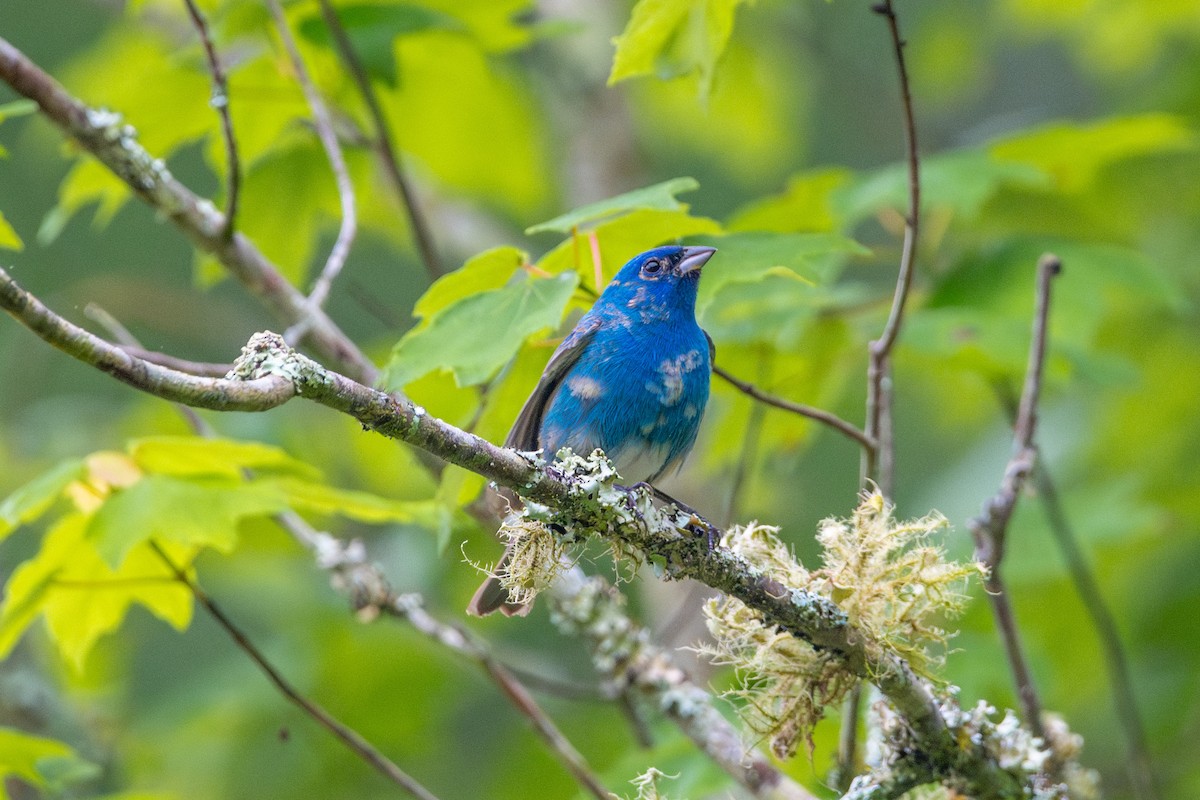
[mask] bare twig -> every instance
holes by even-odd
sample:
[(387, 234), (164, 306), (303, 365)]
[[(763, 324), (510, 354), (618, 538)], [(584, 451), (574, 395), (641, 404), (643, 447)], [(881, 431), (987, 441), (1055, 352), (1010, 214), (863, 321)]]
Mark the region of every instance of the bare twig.
[(409, 794), (421, 800), (438, 800), (433, 794), (376, 749), (358, 733), (337, 720), (315, 703), (304, 696), (288, 682), (246, 635), (181, 567), (154, 541), (150, 539), (150, 544), (178, 581), (189, 589), (197, 601), (259, 668), (284, 696), (342, 742), (357, 755)]
[[(764, 622), (839, 657), (847, 670), (874, 682), (904, 719), (917, 745), (938, 775), (950, 776), (972, 792), (989, 797), (1014, 797), (1021, 792), (1021, 778), (1002, 768), (988, 752), (962, 750), (942, 713), (950, 701), (936, 699), (929, 684), (917, 676), (906, 663), (856, 628), (831, 600), (813, 592), (787, 587), (747, 564), (741, 557), (723, 548), (710, 548), (705, 536), (695, 536), (690, 515), (657, 510), (644, 490), (620, 490), (619, 498), (597, 503), (595, 484), (455, 428), (406, 401), (362, 385), (325, 368), (288, 347), (277, 334), (256, 334), (244, 349), (235, 370), (236, 379), (219, 380), (195, 378), (132, 359), (128, 354), (57, 317), (0, 271), (0, 306), (51, 344), (147, 393), (209, 409), (267, 410), (297, 395), (353, 417), (370, 430), (407, 442), (508, 487), (532, 501), (557, 509), (563, 524), (584, 535), (604, 535), (663, 564), (666, 578), (695, 578), (738, 599), (762, 615)], [(252, 383), (261, 397), (256, 406), (237, 386)], [(582, 588), (573, 594), (561, 579), (555, 585), (579, 603)], [(706, 751), (716, 743), (705, 738)]]
[(320, 308), (324, 303), (349, 254), (357, 229), (357, 211), (354, 190), (332, 119), (325, 102), (307, 70), (279, 0), (265, 0), (312, 114), (314, 125), (334, 175), (341, 206), (342, 220), (338, 235), (324, 266), (309, 295), (309, 302), (315, 308)]
[(345, 63), (373, 122), (375, 129), (374, 146), (382, 160), (391, 183), (406, 213), (418, 252), (431, 279), (439, 278), (442, 273), (432, 235), (417, 198), (403, 170), (400, 154), (393, 144), (393, 134), (365, 69), (330, 0), (319, 0), (322, 14), (340, 56)]
[(873, 438), (846, 421), (827, 411), (781, 398), (763, 391), (752, 384), (736, 377), (723, 368), (713, 364), (713, 373), (752, 398), (776, 408), (794, 413), (824, 424), (856, 442), (864, 448), (870, 450), (875, 447)]
[(222, 237), (227, 241), (232, 238), (235, 228), (240, 187), (240, 166), (237, 145), (229, 105), (230, 101), (226, 76), (215, 49), (206, 19), (194, 0), (183, 0), (203, 46), (213, 83), (210, 105), (217, 110), (221, 122), (227, 158), (227, 173), (225, 219)]
[(876, 480), (885, 496), (892, 496), (894, 479), (894, 452), (881, 453), (882, 449), (893, 450), (890, 438), (891, 424), (891, 370), (890, 355), (901, 329), (907, 298), (911, 287), (918, 240), (920, 211), (920, 177), (916, 126), (904, 52), (905, 43), (901, 36), (892, 0), (884, 0), (871, 8), (887, 20), (898, 72), (903, 112), (908, 172), (908, 207), (903, 245), (895, 291), (889, 315), (881, 336), (869, 345), (866, 436), (879, 444), (864, 454), (864, 477)]
[[(892, 416), (892, 378), (891, 353), (899, 335), (914, 270), (920, 219), (920, 174), (916, 124), (902, 38), (892, 0), (883, 0), (873, 6), (871, 10), (887, 19), (898, 76), (905, 135), (908, 178), (908, 210), (905, 219), (905, 231), (896, 285), (888, 318), (880, 337), (869, 344), (868, 353), (866, 415), (861, 473), (863, 482), (874, 480), (886, 498), (894, 494), (895, 459)], [(844, 705), (835, 778), (844, 783), (853, 777), (857, 756), (857, 731), (861, 689), (851, 692)]]
[(610, 800), (611, 796), (596, 777), (582, 756), (566, 738), (509, 668), (493, 656), (484, 644), (462, 629), (439, 621), (424, 609), (421, 597), (415, 594), (397, 595), (382, 572), (367, 560), (364, 548), (358, 541), (346, 543), (327, 533), (315, 530), (297, 514), (286, 512), (277, 516), (277, 520), (299, 542), (313, 552), (319, 566), (333, 573), (335, 587), (348, 594), (359, 615), (371, 618), (382, 612), (406, 621), (422, 634), (478, 664), (505, 694), (516, 709), (530, 721), (535, 731), (564, 766), (584, 788), (600, 800)]
[(839, 792), (844, 793), (848, 790), (859, 769), (858, 745), (858, 731), (863, 689), (863, 684), (860, 680), (851, 688), (842, 705), (838, 744), (835, 765), (829, 776), (829, 784)]
[(1052, 279), (1061, 271), (1061, 261), (1048, 253), (1041, 258), (1038, 265), (1035, 315), (1027, 369), (1014, 432), (1013, 452), (999, 490), (985, 505), (982, 514), (968, 523), (976, 542), (975, 558), (990, 570), (985, 585), (1012, 670), (1025, 719), (1034, 735), (1044, 736), (1040, 701), (1021, 646), (1016, 622), (1001, 574), (1007, 528), (1021, 491), (1036, 462), (1034, 439), (1045, 355)]

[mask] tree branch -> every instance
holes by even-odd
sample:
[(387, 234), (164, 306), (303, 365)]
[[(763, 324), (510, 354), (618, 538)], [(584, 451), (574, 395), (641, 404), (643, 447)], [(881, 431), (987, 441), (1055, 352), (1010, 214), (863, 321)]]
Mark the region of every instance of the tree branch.
[(1007, 528), (1021, 491), (1036, 461), (1034, 439), (1045, 355), (1051, 282), (1061, 270), (1061, 261), (1048, 253), (1039, 260), (1037, 277), (1036, 306), (1027, 370), (1014, 433), (1013, 451), (998, 493), (986, 503), (982, 514), (968, 522), (976, 543), (975, 558), (990, 570), (985, 584), (1013, 674), (1026, 722), (1035, 735), (1044, 736), (1039, 698), (1020, 643), (1018, 629), (1001, 574)]
[[(0, 305), (54, 346), (140, 389), (165, 398), (213, 409), (267, 410), (297, 395), (354, 417), (368, 429), (414, 445), (516, 491), (529, 500), (556, 509), (557, 524), (584, 537), (600, 535), (655, 559), (668, 579), (694, 578), (737, 598), (762, 615), (764, 622), (840, 656), (848, 670), (874, 683), (900, 713), (939, 774), (953, 775), (980, 797), (1014, 797), (1021, 791), (1019, 778), (1001, 768), (994, 758), (961, 748), (930, 689), (906, 663), (850, 624), (838, 605), (816, 593), (788, 588), (726, 549), (710, 549), (704, 536), (696, 536), (689, 514), (656, 508), (648, 491), (616, 489), (597, 462), (542, 465), (528, 455), (497, 446), (435, 418), (409, 402), (362, 385), (327, 369), (289, 348), (277, 334), (257, 334), (248, 342), (230, 380), (200, 379), (134, 360), (126, 353), (61, 320), (47, 325), (45, 309), (0, 270)], [(257, 409), (235, 389), (239, 383), (254, 384), (263, 397)], [(194, 381), (203, 381), (207, 391), (196, 392)]]
[(210, 105), (217, 110), (221, 123), (227, 158), (227, 173), (225, 219), (221, 237), (227, 241), (231, 239), (235, 228), (240, 188), (240, 161), (229, 106), (230, 101), (226, 76), (215, 49), (206, 19), (194, 0), (184, 0), (188, 12), (197, 31), (205, 53), (213, 83)]
[(894, 450), (891, 438), (891, 370), (890, 355), (899, 335), (913, 275), (919, 229), (920, 207), (920, 187), (919, 158), (915, 120), (904, 51), (905, 43), (901, 36), (892, 0), (884, 0), (871, 8), (887, 20), (898, 72), (903, 113), (908, 173), (908, 210), (897, 282), (889, 315), (880, 337), (870, 343), (869, 352), (866, 435), (878, 443), (874, 451), (868, 450), (864, 456), (864, 477), (876, 479), (884, 495), (889, 497), (893, 494), (894, 472)]
[[(313, 117), (314, 125), (334, 175), (342, 213), (342, 219), (338, 235), (324, 266), (315, 283), (308, 299), (313, 308), (320, 308), (327, 298), (333, 283), (344, 266), (357, 231), (357, 213), (354, 189), (329, 111), (320, 93), (308, 72), (291, 31), (285, 14), (278, 0), (265, 0)], [(302, 320), (295, 330), (301, 333), (307, 323)]]
[(251, 241), (236, 231), (231, 238), (225, 239), (226, 216), (176, 180), (162, 163), (141, 146), (132, 127), (124, 124), (118, 114), (85, 106), (5, 39), (0, 36), (0, 78), (20, 94), (37, 102), (44, 114), (128, 185), (132, 192), (179, 228), (198, 248), (212, 255), (281, 321), (288, 326), (307, 320), (303, 342), (357, 381), (372, 383), (378, 372), (372, 363), (320, 308), (312, 308), (307, 297), (293, 286)]
[(821, 423), (835, 430), (869, 450), (876, 447), (874, 439), (850, 423), (843, 420), (830, 412), (775, 396), (761, 390), (751, 383), (742, 380), (713, 363), (712, 369), (713, 373), (747, 395), (770, 406), (797, 414)]
[(382, 160), (389, 179), (407, 215), (417, 250), (432, 281), (443, 274), (432, 236), (415, 194), (402, 168), (399, 152), (392, 143), (393, 135), (365, 69), (330, 0), (319, 0), (322, 14), (337, 50), (345, 64), (368, 110), (375, 128), (374, 145)]
[(151, 546), (179, 581), (189, 589), (197, 601), (264, 673), (270, 681), (286, 698), (334, 735), (361, 758), (412, 796), (421, 800), (437, 800), (437, 797), (397, 766), (354, 730), (344, 725), (315, 703), (304, 696), (287, 681), (245, 634), (182, 568), (176, 564), (154, 540), (150, 540)]
[(384, 613), (406, 621), (422, 634), (474, 662), (498, 685), (518, 711), (530, 720), (536, 733), (547, 745), (551, 751), (584, 788), (600, 800), (610, 800), (611, 795), (597, 779), (583, 757), (566, 738), (511, 671), (490, 653), (486, 647), (463, 629), (438, 621), (424, 609), (421, 597), (416, 594), (397, 595), (382, 572), (367, 560), (364, 548), (356, 541), (346, 543), (327, 533), (315, 530), (297, 514), (286, 512), (277, 517), (277, 521), (300, 543), (314, 553), (318, 566), (332, 573), (334, 587), (349, 596), (356, 612), (369, 617)]

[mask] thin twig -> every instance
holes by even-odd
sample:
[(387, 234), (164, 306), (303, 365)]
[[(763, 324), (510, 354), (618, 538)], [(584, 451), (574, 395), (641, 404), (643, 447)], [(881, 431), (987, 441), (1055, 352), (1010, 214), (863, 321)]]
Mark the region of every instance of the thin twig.
[(843, 702), (841, 715), (838, 744), (835, 765), (829, 777), (829, 784), (840, 793), (845, 793), (858, 773), (859, 766), (858, 749), (858, 731), (863, 689), (863, 683), (859, 680), (851, 689)]
[(999, 490), (984, 506), (983, 513), (968, 523), (976, 542), (975, 558), (990, 570), (985, 584), (1014, 678), (1026, 723), (1035, 735), (1044, 737), (1039, 696), (1020, 643), (1018, 628), (1001, 573), (1007, 528), (1025, 482), (1034, 467), (1037, 455), (1034, 440), (1045, 356), (1052, 279), (1061, 271), (1061, 261), (1048, 253), (1039, 260), (1037, 278), (1036, 307), (1027, 369), (1014, 432), (1013, 452)]
[(400, 154), (394, 146), (392, 132), (366, 71), (330, 0), (320, 0), (321, 11), (339, 54), (344, 61), (375, 126), (374, 145), (382, 160), (391, 183), (406, 213), (418, 252), (431, 279), (436, 279), (443, 274), (431, 233), (416, 196), (403, 170)]
[(787, 400), (768, 393), (747, 382), (736, 377), (723, 368), (714, 364), (712, 368), (714, 374), (726, 381), (740, 391), (759, 401), (776, 408), (794, 413), (824, 424), (856, 442), (864, 448), (869, 450), (874, 448), (874, 440), (864, 432), (833, 414), (821, 409)]
[(193, 0), (183, 0), (203, 45), (213, 84), (210, 105), (217, 110), (221, 123), (227, 157), (227, 176), (225, 218), (222, 238), (228, 241), (232, 238), (235, 229), (240, 187), (240, 160), (229, 107), (230, 101), (226, 76), (215, 49), (206, 19)]
[[(899, 335), (914, 270), (920, 219), (920, 171), (916, 124), (902, 38), (892, 0), (881, 0), (871, 10), (887, 19), (898, 76), (905, 136), (908, 179), (908, 209), (905, 219), (905, 231), (896, 285), (887, 321), (879, 338), (871, 342), (868, 349), (866, 416), (861, 471), (862, 483), (874, 480), (886, 498), (894, 495), (895, 458), (892, 416), (892, 380), (891, 353)], [(835, 778), (843, 785), (852, 778), (857, 759), (857, 728), (861, 689), (856, 687), (844, 704)]]
[(583, 757), (566, 738), (517, 678), (499, 661), (461, 629), (441, 623), (430, 616), (421, 606), (419, 597), (414, 594), (395, 597), (389, 608), (390, 612), (403, 617), (421, 632), (477, 662), (506, 695), (515, 708), (530, 721), (537, 735), (545, 742), (552, 752), (584, 788), (599, 800), (611, 800), (612, 796), (595, 775)]
[(373, 383), (378, 371), (370, 360), (320, 308), (313, 308), (307, 297), (297, 290), (247, 237), (236, 231), (230, 240), (223, 237), (226, 216), (174, 178), (161, 160), (144, 149), (136, 138), (136, 131), (115, 113), (86, 106), (4, 38), (0, 37), (0, 78), (21, 95), (37, 102), (43, 114), (127, 185), (132, 193), (180, 229), (198, 248), (210, 254), (287, 326), (305, 322), (303, 342), (355, 380)]
[(291, 702), (325, 728), (365, 761), (412, 796), (424, 800), (437, 800), (436, 796), (392, 762), (354, 730), (344, 725), (315, 703), (305, 697), (287, 681), (245, 634), (203, 590), (153, 539), (149, 544), (173, 573), (178, 581), (186, 586), (196, 599), (233, 640), (262, 671), (276, 688)]
[(485, 645), (460, 628), (438, 621), (424, 609), (421, 597), (416, 594), (397, 595), (382, 572), (367, 560), (365, 550), (359, 541), (346, 543), (331, 535), (313, 528), (297, 514), (287, 511), (275, 518), (300, 543), (314, 553), (319, 566), (334, 574), (334, 586), (348, 595), (360, 617), (373, 618), (381, 612), (404, 620), (422, 634), (478, 664), (507, 697), (516, 709), (530, 721), (536, 733), (580, 784), (600, 800), (610, 800), (611, 796), (592, 772), (586, 761), (566, 738), (509, 668), (493, 656)]
[(920, 175), (916, 125), (902, 38), (892, 0), (884, 0), (871, 8), (887, 20), (898, 72), (904, 123), (908, 177), (908, 206), (902, 250), (896, 286), (888, 318), (880, 337), (869, 344), (866, 436), (878, 444), (875, 449), (864, 452), (863, 468), (864, 478), (875, 479), (884, 495), (890, 497), (894, 488), (894, 452), (880, 453), (883, 448), (891, 449), (891, 353), (900, 332), (907, 299), (911, 287), (918, 240), (920, 212)]
[(320, 93), (307, 70), (279, 0), (265, 0), (310, 109), (316, 131), (321, 142), (334, 175), (341, 206), (342, 220), (338, 235), (324, 266), (309, 295), (309, 303), (315, 308), (322, 307), (349, 254), (357, 229), (357, 213), (354, 189), (329, 111)]

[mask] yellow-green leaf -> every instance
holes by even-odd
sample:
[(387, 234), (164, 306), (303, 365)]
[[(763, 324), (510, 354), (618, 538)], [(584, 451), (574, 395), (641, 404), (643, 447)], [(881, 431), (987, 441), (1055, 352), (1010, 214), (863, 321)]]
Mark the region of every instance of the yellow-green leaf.
[[(120, 626), (131, 603), (137, 602), (178, 629), (184, 629), (191, 621), (192, 597), (186, 587), (176, 581), (157, 553), (144, 543), (135, 546), (119, 570), (108, 567), (87, 536), (87, 518), (77, 513), (62, 518), (47, 534), (37, 555), (19, 566), (6, 586), (4, 603), (0, 610), (0, 657), (4, 657), (37, 616), (43, 613), (51, 636), (63, 657), (81, 671), (89, 652), (99, 638)], [(187, 563), (195, 549), (164, 545), (176, 563)]]
[(782, 193), (751, 202), (736, 211), (725, 224), (730, 231), (769, 231), (781, 233), (800, 232), (827, 232), (835, 229), (840, 220), (835, 212), (831, 198), (832, 194), (851, 179), (851, 171), (841, 168), (825, 168), (793, 175)]
[(161, 436), (135, 440), (127, 447), (131, 457), (145, 472), (181, 476), (222, 476), (230, 478), (241, 478), (246, 470), (284, 472), (312, 479), (321, 477), (318, 469), (290, 456), (280, 448), (256, 442), (245, 442), (226, 439), (180, 436)]
[(423, 524), (435, 519), (432, 501), (398, 501), (367, 492), (336, 488), (325, 484), (291, 478), (278, 478), (267, 481), (279, 489), (292, 509), (327, 514), (335, 514), (367, 523), (395, 522)]
[(731, 37), (736, 7), (746, 0), (639, 0), (623, 33), (614, 39), (616, 49), (608, 84), (639, 75), (656, 74), (662, 77), (672, 77), (699, 72), (702, 94), (708, 94), (715, 66)]
[(1049, 125), (1030, 133), (1022, 133), (993, 145), (990, 152), (995, 158), (1033, 165), (1050, 176), (1057, 187), (1066, 192), (1078, 192), (1088, 189), (1102, 169), (1118, 161), (1159, 153), (1195, 149), (1198, 140), (1182, 119), (1172, 115), (1156, 113), (1134, 116), (1109, 118), (1086, 124), (1074, 123), (1060, 123)]
[(0, 727), (0, 800), (7, 800), (8, 796), (5, 790), (6, 776), (14, 776), (33, 786), (45, 788), (48, 784), (41, 768), (46, 760), (73, 757), (75, 752), (67, 745), (56, 740), (25, 733), (11, 728)]
[(83, 462), (77, 458), (63, 462), (19, 488), (0, 503), (0, 541), (17, 527), (37, 519), (47, 510), (60, 495), (66, 486), (81, 475), (83, 471)]
[(450, 305), (472, 294), (502, 287), (521, 265), (528, 262), (528, 255), (516, 247), (502, 246), (485, 251), (471, 258), (460, 268), (439, 278), (414, 305), (414, 316), (428, 318)]
[(549, 231), (567, 234), (582, 226), (604, 220), (637, 210), (686, 211), (688, 206), (677, 199), (676, 194), (698, 190), (700, 184), (691, 177), (679, 177), (661, 183), (638, 189), (580, 207), (553, 219), (530, 227), (525, 230), (526, 235)]
[[(16, 251), (21, 251), (24, 247), (23, 241), (12, 227), (5, 217), (2, 211), (0, 211), (0, 248)], [(1, 151), (0, 155), (4, 155)]]
[(444, 369), (453, 372), (459, 385), (477, 384), (487, 380), (512, 358), (526, 338), (540, 331), (557, 327), (561, 320), (563, 311), (577, 284), (574, 272), (547, 278), (529, 277), (508, 286), (471, 295), (438, 313), (418, 328), (405, 335), (395, 347), (383, 376), (384, 386), (399, 388), (433, 370)]
[(279, 488), (267, 482), (246, 482), (208, 477), (187, 480), (167, 475), (149, 475), (126, 489), (116, 491), (91, 518), (87, 533), (106, 562), (115, 568), (120, 567), (134, 546), (151, 538), (164, 542), (213, 547), (224, 552), (230, 552), (236, 544), (238, 523), (244, 518), (278, 513), (286, 508), (286, 499)]

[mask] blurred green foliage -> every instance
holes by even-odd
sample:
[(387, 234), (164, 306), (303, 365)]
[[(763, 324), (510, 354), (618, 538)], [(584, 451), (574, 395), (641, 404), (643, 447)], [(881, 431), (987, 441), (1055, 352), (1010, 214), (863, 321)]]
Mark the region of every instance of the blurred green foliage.
[[(724, 367), (772, 392), (862, 420), (867, 342), (879, 333), (892, 295), (907, 189), (893, 57), (883, 22), (860, 4), (737, 0), (529, 3), (524, 0), (363, 0), (335, 3), (393, 130), (447, 272), (434, 283), (413, 250), (408, 222), (369, 144), (371, 121), (313, 0), (286, 5), (306, 62), (335, 111), (360, 205), (362, 234), (328, 305), (331, 314), (427, 412), (500, 441), (561, 334), (628, 256), (677, 238), (721, 249), (706, 270), (699, 311)], [(402, 591), (420, 591), (436, 615), (457, 621), (478, 577), (459, 556), (489, 561), (498, 545), (461, 512), (483, 481), (454, 467), (433, 479), (411, 453), (321, 409), (291, 405), (265, 415), (203, 415), (221, 438), (199, 443), (178, 413), (54, 352), (13, 323), (0, 324), (0, 498), (0, 771), (51, 797), (393, 797), (392, 788), (286, 704), (154, 559), (148, 538), (167, 544), (293, 681), (443, 797), (573, 797), (578, 790), (495, 688), (471, 665), (398, 623), (359, 623), (311, 560), (269, 518), (289, 507), (341, 536), (362, 538)], [(922, 149), (923, 223), (916, 285), (896, 356), (897, 505), (905, 518), (939, 509), (957, 526), (948, 543), (959, 557), (971, 552), (964, 523), (998, 487), (1010, 442), (996, 387), (1016, 388), (1025, 367), (1036, 257), (1052, 249), (1066, 264), (1055, 290), (1040, 446), (1124, 638), (1164, 798), (1198, 796), (1200, 553), (1200, 355), (1200, 156), (1200, 17), (1189, 0), (974, 0), (953, 4), (900, 4)], [(122, 320), (148, 347), (199, 360), (229, 361), (252, 332), (277, 325), (256, 302), (6, 88), (0, 88), (0, 249), (17, 280), (77, 323), (92, 301)], [(179, 0), (14, 2), (7, 6), (0, 32), (89, 104), (117, 110), (185, 183), (222, 205), (226, 160), (202, 50)], [(259, 0), (204, 0), (228, 74), (244, 181), (239, 225), (298, 287), (310, 285), (337, 231), (339, 200), (300, 90)], [(718, 380), (695, 457), (671, 491), (717, 517), (775, 522), (808, 564), (817, 520), (849, 513), (858, 487), (858, 455), (851, 442), (796, 416), (765, 410)], [(1085, 764), (1100, 769), (1109, 797), (1131, 797), (1100, 647), (1035, 499), (1024, 498), (1014, 519), (1005, 571), (1043, 701), (1086, 737)], [(654, 747), (641, 750), (618, 708), (545, 692), (540, 699), (615, 792), (650, 765), (683, 777), (665, 790), (694, 798), (736, 791), (679, 733), (648, 713)], [(595, 685), (583, 647), (558, 637), (541, 607), (528, 619), (473, 622), (506, 661), (560, 683)], [(1000, 706), (1016, 704), (986, 603), (975, 599), (943, 677)], [(685, 593), (629, 584), (636, 612), (675, 646), (695, 640), (671, 637)], [(834, 724), (817, 729), (815, 756), (784, 767), (818, 792), (831, 760)], [(695, 668), (720, 689), (729, 675)]]

